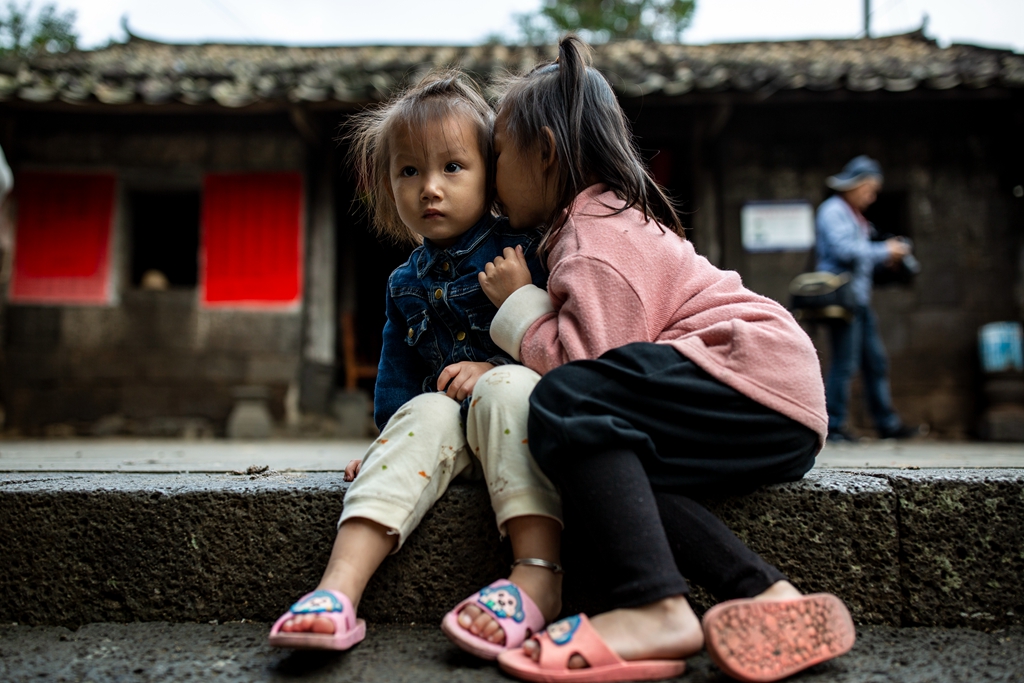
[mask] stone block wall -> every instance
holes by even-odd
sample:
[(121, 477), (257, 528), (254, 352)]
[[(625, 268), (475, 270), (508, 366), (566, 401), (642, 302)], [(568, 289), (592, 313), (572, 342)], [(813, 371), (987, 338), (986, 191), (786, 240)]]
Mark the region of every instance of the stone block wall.
[[(876, 104), (777, 110), (737, 111), (723, 135), (716, 161), (721, 170), (723, 267), (738, 270), (749, 288), (786, 304), (788, 281), (814, 264), (808, 252), (746, 254), (740, 240), (740, 209), (747, 200), (804, 199), (816, 206), (829, 195), (823, 180), (859, 153), (879, 158), (886, 175), (883, 192), (896, 193), (904, 203), (901, 230), (915, 240), (915, 252), (924, 269), (911, 286), (875, 288), (873, 303), (890, 359), (892, 391), (896, 407), (909, 423), (929, 422), (934, 433), (947, 438), (972, 437), (982, 408), (976, 334), (980, 325), (999, 320), (1020, 320), (1023, 311), (1014, 291), (1021, 277), (1020, 265), (1024, 252), (1021, 199), (1015, 198), (1007, 178), (1006, 112), (998, 108), (912, 105), (886, 107)], [(854, 427), (873, 429), (855, 384), (851, 418)], [(829, 344), (826, 329), (811, 330), (825, 369), (829, 365)], [(895, 226), (877, 225), (883, 233)]]
[(281, 419), (285, 392), (299, 374), (301, 318), (298, 312), (278, 313), (200, 309), (193, 290), (178, 291), (126, 291), (118, 307), (66, 307), (12, 306), (7, 308), (3, 384), (8, 425), (32, 434), (54, 423), (67, 423), (84, 433), (100, 418), (112, 415), (143, 421), (167, 417), (194, 417), (209, 420), (219, 431), (233, 404), (232, 390), (239, 385), (263, 385), (270, 390), (272, 414)]
[(126, 217), (128, 191), (200, 190), (205, 172), (306, 170), (307, 147), (285, 115), (209, 116), (108, 116), (48, 113), (3, 117), (10, 135), (4, 139), (4, 149), (15, 171), (25, 168), (115, 171), (120, 184), (112, 266), (115, 295), (110, 306), (29, 306), (4, 304), (0, 321), (4, 351), (0, 357), (0, 386), (7, 427), (28, 435), (72, 432), (89, 433), (103, 417), (111, 434), (128, 425), (157, 424), (156, 430), (140, 427), (142, 435), (172, 436), (180, 429), (160, 423), (195, 419), (215, 432), (221, 431), (233, 404), (233, 388), (243, 385), (260, 385), (268, 389), (272, 414), (281, 420), (288, 386), (298, 380), (301, 361), (302, 312), (201, 308), (195, 287), (148, 292), (131, 284), (131, 234)]

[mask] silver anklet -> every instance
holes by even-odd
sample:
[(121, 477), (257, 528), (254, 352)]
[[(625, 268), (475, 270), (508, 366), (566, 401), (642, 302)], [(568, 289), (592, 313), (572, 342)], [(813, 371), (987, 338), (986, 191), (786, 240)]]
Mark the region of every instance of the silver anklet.
[(562, 566), (556, 563), (537, 558), (521, 558), (515, 560), (510, 567), (513, 569), (518, 565), (535, 566), (548, 569), (555, 574), (564, 574)]

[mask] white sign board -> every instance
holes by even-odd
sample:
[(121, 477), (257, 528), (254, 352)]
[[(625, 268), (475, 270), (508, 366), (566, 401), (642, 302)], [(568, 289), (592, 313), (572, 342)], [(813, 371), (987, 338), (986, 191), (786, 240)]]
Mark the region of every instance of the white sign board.
[(791, 251), (805, 251), (813, 247), (815, 242), (815, 232), (814, 209), (808, 201), (765, 201), (745, 203), (741, 211), (741, 226), (742, 242), (744, 249), (750, 252)]

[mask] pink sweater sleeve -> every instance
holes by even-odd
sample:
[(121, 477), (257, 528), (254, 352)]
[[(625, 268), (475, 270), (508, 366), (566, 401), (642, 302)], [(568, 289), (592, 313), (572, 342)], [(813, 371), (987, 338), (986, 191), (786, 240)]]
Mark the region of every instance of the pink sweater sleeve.
[(526, 331), (520, 351), (522, 362), (542, 375), (569, 361), (596, 358), (607, 351), (636, 341), (649, 341), (648, 321), (642, 301), (636, 291), (617, 269), (602, 260), (576, 255), (559, 262), (549, 277), (549, 295), (556, 310), (541, 317)]

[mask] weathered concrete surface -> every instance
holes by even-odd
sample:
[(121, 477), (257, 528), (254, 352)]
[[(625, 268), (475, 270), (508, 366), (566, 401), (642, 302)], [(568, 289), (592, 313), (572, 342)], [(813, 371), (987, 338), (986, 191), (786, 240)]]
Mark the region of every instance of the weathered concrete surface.
[(806, 592), (831, 592), (843, 597), (856, 623), (899, 625), (900, 619), (901, 588), (895, 493), (883, 479), (821, 469), (811, 472), (803, 481), (762, 489), (747, 496), (731, 498), (707, 504), (745, 543), (789, 576), (792, 582)]
[[(227, 472), (246, 469), (249, 465), (266, 466), (279, 471), (342, 471), (349, 460), (362, 457), (373, 440), (356, 438), (284, 439), (243, 443), (217, 439), (145, 438), (0, 439), (0, 472), (129, 472), (142, 473)], [(816, 469), (943, 468), (1024, 468), (1024, 444), (885, 440), (846, 444), (827, 444), (816, 460)], [(366, 411), (365, 397), (342, 395), (332, 409), (340, 419), (346, 414), (353, 420)], [(111, 435), (119, 431), (116, 416), (111, 417)]]
[[(82, 474), (12, 475), (0, 483), (0, 547), (4, 548), (5, 571), (0, 572), (0, 622), (73, 625), (95, 621), (185, 621), (273, 619), (293, 600), (315, 585), (329, 554), (345, 489), (337, 474), (291, 473), (271, 476)], [(883, 478), (816, 470), (803, 481), (712, 504), (739, 535), (809, 590), (832, 590), (844, 598), (860, 623), (898, 623), (900, 604), (894, 494)], [(437, 505), (399, 553), (388, 560), (372, 581), (360, 610), (368, 620), (387, 622), (436, 622), (454, 603), (508, 571), (508, 545), (500, 543), (484, 487), (456, 484)], [(587, 607), (571, 574), (566, 585), (567, 609)]]
[(959, 625), (981, 628), (1024, 622), (1024, 470), (968, 470), (894, 471), (879, 472), (894, 489), (899, 500), (900, 564), (904, 595), (902, 621), (908, 625)]
[[(295, 474), (256, 478), (221, 475), (27, 475), (0, 483), (0, 534), (4, 571), (0, 573), (0, 622), (73, 625), (95, 621), (194, 621), (275, 618), (287, 605), (315, 585), (328, 558), (345, 489), (337, 474)], [(426, 519), (401, 552), (387, 561), (372, 582), (360, 612), (372, 621), (409, 621), (439, 618), (453, 603), (507, 571), (484, 489), (456, 485)]]
[[(258, 623), (212, 625), (148, 623), (124, 625), (97, 622), (72, 631), (59, 627), (0, 626), (0, 681), (53, 680), (99, 683), (195, 680), (218, 682), (242, 681), (255, 683), (300, 680), (315, 683), (342, 681), (349, 683), (411, 682), (506, 683), (510, 680), (494, 664), (479, 661), (452, 646), (435, 625), (370, 625), (367, 640), (346, 653), (290, 652), (266, 647), (265, 640), (270, 625)], [(857, 643), (849, 654), (805, 671), (799, 677), (800, 683), (930, 683), (991, 681), (1008, 683), (1024, 681), (1024, 629), (1017, 627), (992, 634), (963, 629), (873, 627), (859, 627)], [(687, 671), (675, 681), (689, 683), (729, 683), (703, 652), (687, 661)]]
[(0, 373), (5, 389), (6, 426), (17, 428), (26, 434), (43, 434), (45, 425), (63, 424), (83, 435), (102, 417), (116, 415), (129, 420), (176, 417), (201, 417), (217, 423), (219, 432), (233, 405), (232, 390), (239, 385), (260, 385), (269, 389), (271, 410), (279, 421), (284, 415), (283, 399), (289, 383), (296, 376), (301, 354), (301, 315), (299, 311), (276, 312), (211, 309), (200, 307), (194, 290), (147, 291), (128, 288), (121, 292), (119, 305), (107, 307), (10, 306), (5, 311), (4, 359), (0, 359)]

